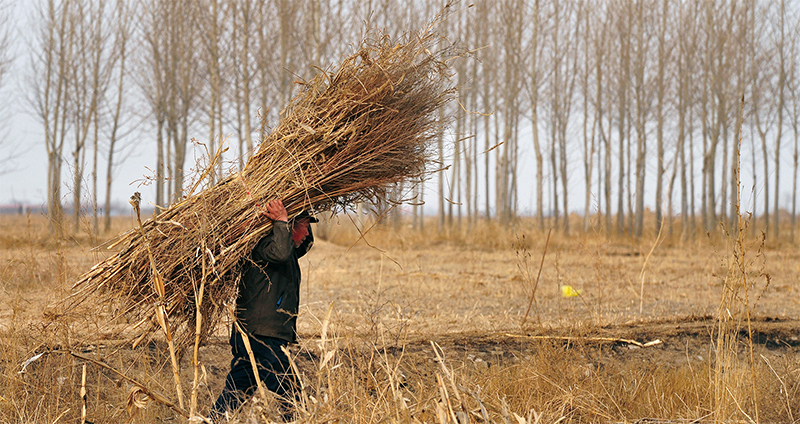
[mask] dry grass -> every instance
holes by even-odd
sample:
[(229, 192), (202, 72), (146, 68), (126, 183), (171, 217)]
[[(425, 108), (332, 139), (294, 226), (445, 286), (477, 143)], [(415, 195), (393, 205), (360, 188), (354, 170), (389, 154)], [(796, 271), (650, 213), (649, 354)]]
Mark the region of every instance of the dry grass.
[[(301, 342), (292, 352), (305, 385), (300, 422), (447, 422), (441, 417), (469, 415), (471, 422), (483, 422), (483, 410), (491, 422), (520, 423), (514, 414), (529, 422), (600, 422), (630, 422), (641, 418), (713, 420), (719, 403), (715, 389), (721, 363), (725, 368), (726, 420), (746, 420), (757, 404), (760, 422), (793, 422), (800, 416), (800, 367), (796, 328), (784, 328), (781, 336), (763, 331), (756, 339), (754, 365), (749, 361), (747, 333), (729, 332), (729, 356), (721, 362), (713, 325), (685, 331), (686, 317), (716, 315), (729, 273), (731, 246), (659, 246), (648, 262), (643, 314), (639, 314), (639, 278), (650, 241), (638, 246), (589, 234), (567, 238), (554, 234), (548, 248), (537, 297), (539, 318), (519, 327), (529, 299), (517, 252), (524, 245), (537, 267), (546, 237), (524, 221), (512, 230), (488, 226), (442, 236), (430, 222), (425, 232), (377, 226), (348, 251), (358, 236), (346, 218), (327, 230), (333, 243), (322, 239), (303, 262), (302, 310), (299, 318)], [(0, 341), (0, 422), (79, 422), (81, 371), (87, 365), (87, 419), (93, 422), (121, 422), (128, 419), (129, 394), (135, 386), (108, 370), (66, 353), (72, 351), (108, 365), (176, 403), (166, 342), (157, 339), (133, 349), (105, 329), (111, 312), (101, 309), (79, 321), (61, 322), (42, 317), (44, 306), (68, 292), (71, 281), (98, 259), (78, 236), (58, 244), (47, 241), (47, 224), (38, 217), (11, 221), (2, 217)], [(800, 277), (798, 249), (762, 247), (758, 240), (745, 241), (747, 273), (759, 283), (751, 291), (750, 307), (754, 317), (799, 318), (795, 283)], [(206, 412), (221, 388), (229, 357), (224, 325), (198, 352), (202, 367), (198, 396), (199, 412)], [(144, 410), (130, 402), (131, 422), (172, 422), (179, 413), (150, 400)], [(240, 422), (261, 422), (272, 417), (271, 400), (253, 400), (241, 411)], [(660, 337), (665, 343), (656, 347), (631, 349), (626, 344), (592, 341), (593, 336), (630, 337), (645, 342)], [(562, 282), (583, 290), (581, 298), (561, 299), (557, 287)], [(193, 381), (190, 354), (179, 360), (182, 381)], [(574, 337), (569, 341), (529, 339), (527, 334)], [(497, 245), (480, 243), (491, 237), (514, 241)], [(773, 277), (768, 288), (758, 278), (768, 271)], [(431, 339), (441, 346), (442, 361), (438, 361)], [(45, 351), (21, 373), (24, 361)], [(124, 218), (119, 227), (132, 226), (132, 218)], [(525, 233), (525, 243), (516, 242)]]

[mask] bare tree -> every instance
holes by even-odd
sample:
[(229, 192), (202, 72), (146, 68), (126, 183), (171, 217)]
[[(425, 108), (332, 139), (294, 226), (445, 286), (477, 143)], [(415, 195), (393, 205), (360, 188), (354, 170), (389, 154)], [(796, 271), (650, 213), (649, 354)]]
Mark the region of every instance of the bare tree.
[[(470, 227), (477, 223), (480, 216), (479, 207), (479, 159), (481, 155), (478, 148), (479, 143), (478, 136), (481, 119), (480, 114), (471, 112), (468, 116), (470, 121), (469, 130), (469, 148), (468, 183), (469, 191)], [(470, 85), (468, 107), (473, 111), (479, 111), (481, 107), (479, 103), (479, 89), (478, 85), (479, 77), (479, 63), (473, 59), (466, 63), (470, 73), (469, 80)], [(480, 18), (473, 11), (468, 16), (468, 27), (472, 35), (468, 39), (469, 45), (480, 46), (480, 42), (482, 37), (481, 32)]]
[[(586, 3), (552, 2), (550, 11), (553, 24), (548, 37), (550, 54), (550, 75), (548, 79), (547, 102), (547, 122), (550, 140), (549, 152), (550, 166), (552, 174), (552, 197), (555, 215), (555, 225), (558, 225), (560, 211), (562, 207), (565, 217), (563, 230), (566, 235), (570, 231), (569, 217), (568, 176), (569, 151), (567, 134), (578, 73), (578, 59), (580, 55), (580, 45), (583, 29), (583, 15)], [(563, 196), (559, 198), (559, 190)]]
[[(667, 39), (667, 34), (671, 32), (668, 26), (668, 17), (670, 13), (668, 0), (661, 0), (662, 7), (658, 32), (658, 60), (656, 86), (657, 103), (656, 107), (657, 131), (656, 135), (657, 143), (657, 160), (656, 183), (655, 211), (656, 225), (655, 231), (658, 232), (662, 225), (663, 213), (662, 209), (663, 197), (663, 178), (665, 171), (665, 151), (664, 142), (665, 110), (669, 86), (667, 67), (671, 61), (672, 49), (672, 41)], [(667, 211), (671, 229), (672, 217), (671, 198), (673, 177), (669, 185), (670, 207)]]
[(12, 20), (12, 14), (13, 10), (11, 5), (8, 0), (0, 0), (0, 86), (4, 83), (4, 79), (10, 67), (13, 58), (11, 52), (13, 23)]
[(763, 10), (756, 10), (754, 7), (751, 11), (752, 18), (751, 27), (749, 33), (748, 52), (749, 58), (748, 63), (750, 70), (751, 113), (755, 129), (759, 136), (761, 143), (764, 183), (764, 224), (765, 232), (769, 234), (770, 224), (770, 191), (768, 174), (769, 168), (769, 155), (767, 139), (768, 132), (775, 120), (775, 104), (769, 97), (765, 97), (764, 93), (771, 91), (770, 76), (767, 68), (761, 65), (769, 62), (770, 52), (762, 48), (766, 42), (759, 37), (764, 33), (759, 26), (766, 24), (763, 20), (758, 18)]
[(114, 61), (116, 65), (116, 98), (110, 104), (113, 109), (110, 119), (111, 126), (108, 143), (108, 155), (106, 165), (105, 201), (104, 214), (104, 231), (108, 232), (111, 227), (111, 220), (110, 216), (113, 176), (113, 172), (115, 164), (115, 153), (117, 149), (117, 143), (120, 137), (120, 129), (123, 121), (122, 113), (125, 95), (128, 91), (127, 83), (129, 71), (127, 65), (129, 50), (128, 45), (132, 30), (132, 19), (135, 14), (128, 4), (126, 0), (117, 0), (115, 5), (114, 38)]
[[(227, 68), (222, 50), (226, 49), (225, 30), (227, 22), (227, 14), (230, 8), (226, 7), (227, 3), (219, 0), (199, 0), (198, 5), (199, 34), (203, 47), (200, 57), (205, 66), (207, 100), (203, 103), (206, 109), (208, 132), (208, 148), (212, 155), (217, 151), (217, 140), (221, 144), (225, 136), (223, 128), (223, 91), (225, 85), (223, 70)], [(210, 175), (211, 182), (215, 182), (222, 173), (222, 160), (217, 162), (216, 171)]]
[(796, 240), (796, 223), (798, 196), (798, 181), (799, 149), (798, 136), (800, 132), (800, 70), (797, 68), (800, 67), (800, 25), (794, 25), (794, 29), (789, 34), (789, 64), (786, 77), (788, 100), (786, 104), (787, 114), (793, 133), (793, 148), (792, 163), (793, 165), (791, 219), (791, 236), (793, 241)]
[(632, 68), (633, 78), (633, 99), (635, 103), (636, 157), (636, 168), (635, 172), (636, 180), (635, 221), (633, 232), (637, 238), (642, 236), (644, 208), (645, 166), (647, 147), (647, 132), (646, 125), (651, 113), (651, 98), (647, 92), (647, 86), (651, 84), (648, 78), (650, 64), (648, 60), (651, 36), (645, 14), (645, 0), (640, 0), (636, 6), (636, 15), (634, 20), (635, 30), (635, 46), (633, 50), (633, 64)]
[[(610, 52), (609, 35), (611, 21), (609, 13), (605, 15), (598, 27), (591, 30), (587, 27), (587, 34), (594, 33), (593, 39), (595, 78), (595, 100), (594, 104), (595, 114), (595, 121), (598, 127), (598, 131), (603, 147), (597, 149), (598, 155), (597, 161), (598, 167), (598, 199), (602, 199), (602, 205), (605, 206), (604, 225), (606, 233), (611, 235), (612, 229), (612, 204), (611, 200), (612, 184), (611, 180), (612, 164), (611, 159), (612, 155), (611, 134), (612, 129), (611, 114), (606, 114), (606, 102), (604, 94), (608, 92), (608, 78), (604, 72)], [(606, 119), (608, 119), (607, 132), (603, 125)], [(598, 212), (602, 212), (602, 206), (598, 206)]]
[(630, 43), (628, 39), (630, 32), (631, 13), (626, 2), (616, 3), (614, 9), (616, 21), (616, 28), (618, 39), (618, 53), (616, 62), (619, 68), (614, 71), (617, 77), (614, 85), (617, 92), (617, 109), (618, 143), (619, 147), (618, 152), (619, 162), (618, 177), (617, 228), (619, 232), (625, 231), (624, 212), (626, 161), (625, 149), (628, 102), (628, 84), (630, 77)]
[(521, 86), (521, 70), (520, 61), (521, 53), (522, 15), (518, 12), (521, 8), (521, 3), (515, 1), (502, 3), (498, 10), (498, 18), (504, 31), (502, 48), (503, 70), (502, 87), (502, 110), (503, 128), (502, 139), (503, 143), (499, 148), (496, 155), (495, 178), (495, 193), (497, 216), (502, 223), (509, 222), (514, 216), (516, 201), (516, 153), (517, 149), (516, 132), (519, 114), (519, 105), (518, 96)]
[(714, 183), (715, 177), (716, 152), (719, 140), (717, 121), (721, 118), (716, 114), (717, 110), (714, 106), (715, 87), (722, 83), (721, 71), (717, 66), (717, 56), (718, 50), (715, 44), (719, 39), (716, 7), (707, 2), (704, 6), (705, 25), (703, 26), (704, 32), (704, 52), (702, 73), (703, 77), (703, 93), (701, 103), (701, 117), (703, 140), (702, 192), (702, 208), (703, 226), (706, 231), (710, 231), (715, 224), (716, 220), (715, 204), (716, 200)]
[[(0, 89), (5, 85), (5, 77), (8, 72), (13, 60), (13, 57), (11, 49), (12, 45), (12, 32), (14, 28), (12, 16), (13, 10), (13, 5), (6, 0), (0, 0)], [(0, 174), (4, 173), (3, 166), (11, 161), (14, 156), (15, 147), (6, 142), (6, 138), (4, 134), (0, 134), (0, 146), (4, 152), (0, 159)]]
[(230, 61), (232, 69), (233, 86), (231, 88), (231, 96), (236, 113), (235, 122), (238, 144), (239, 157), (238, 162), (239, 170), (244, 169), (244, 163), (253, 153), (252, 125), (253, 121), (252, 112), (252, 95), (254, 78), (257, 71), (254, 67), (251, 57), (252, 48), (256, 41), (257, 30), (255, 26), (256, 20), (254, 16), (256, 6), (254, 0), (228, 0), (231, 18), (231, 42)]
[(779, 238), (779, 221), (780, 175), (781, 141), (783, 133), (783, 126), (786, 91), (786, 85), (787, 60), (789, 44), (786, 39), (786, 12), (785, 1), (781, 0), (778, 12), (779, 16), (777, 22), (779, 28), (777, 32), (778, 38), (773, 40), (774, 48), (778, 57), (777, 72), (777, 85), (775, 88), (777, 100), (777, 117), (775, 143), (774, 164), (775, 192), (773, 212), (774, 220), (773, 233), (776, 240)]
[(292, 90), (291, 83), (291, 74), (286, 71), (290, 69), (290, 62), (292, 54), (295, 23), (296, 16), (298, 9), (298, 3), (288, 0), (276, 0), (277, 4), (278, 20), (279, 55), (278, 62), (278, 91), (281, 97), (280, 106), (286, 105), (291, 97)]
[[(544, 229), (544, 207), (543, 203), (544, 185), (544, 164), (542, 150), (539, 138), (539, 120), (538, 109), (540, 85), (542, 80), (539, 62), (542, 36), (540, 14), (540, 0), (535, 0), (532, 5), (531, 16), (532, 27), (529, 45), (530, 55), (530, 72), (527, 85), (530, 98), (531, 120), (531, 127), (532, 139), (536, 163), (536, 214), (538, 225), (540, 229)], [(487, 131), (487, 141), (488, 139), (488, 129)]]
[[(694, 229), (694, 221), (690, 222), (690, 201), (694, 196), (693, 190), (689, 192), (688, 179), (694, 180), (692, 175), (687, 176), (687, 170), (691, 165), (687, 160), (687, 138), (691, 137), (691, 129), (693, 97), (692, 79), (694, 63), (695, 42), (696, 22), (695, 14), (691, 13), (690, 6), (682, 4), (677, 7), (679, 12), (678, 25), (678, 48), (676, 74), (677, 87), (676, 91), (677, 99), (677, 113), (678, 117), (675, 168), (680, 162), (680, 176), (681, 198), (680, 206), (681, 214), (681, 225), (682, 237), (685, 241)], [(693, 199), (691, 207), (693, 215)], [(688, 149), (692, 148), (691, 142)]]
[(200, 48), (198, 31), (199, 7), (197, 0), (179, 0), (168, 2), (148, 0), (141, 5), (142, 38), (145, 49), (139, 51), (139, 80), (156, 122), (157, 153), (156, 158), (156, 204), (161, 206), (168, 202), (180, 200), (183, 195), (184, 170), (191, 125), (196, 121), (199, 108), (198, 101), (201, 85), (201, 75), (198, 65)]
[(67, 97), (69, 64), (72, 60), (74, 32), (73, 20), (68, 19), (72, 2), (68, 0), (58, 5), (54, 0), (48, 0), (37, 8), (35, 21), (39, 24), (31, 49), (33, 53), (31, 77), (28, 82), (33, 96), (30, 100), (33, 107), (44, 126), (45, 140), (48, 163), (47, 188), (47, 202), (48, 216), (52, 223), (51, 227), (59, 238), (62, 233), (62, 224), (61, 183), (63, 159), (63, 149), (67, 134), (66, 127), (69, 102)]
[[(461, 182), (464, 180), (461, 178), (462, 156), (462, 143), (465, 131), (465, 114), (460, 106), (455, 113), (455, 131), (453, 143), (453, 156), (450, 170), (451, 176), (449, 180), (447, 224), (451, 227), (454, 223), (453, 210), (456, 205), (458, 218), (456, 222), (460, 228), (461, 222), (461, 209), (462, 201), (461, 197), (462, 191)], [(456, 83), (459, 88), (458, 93), (458, 102), (461, 106), (465, 104), (465, 68), (463, 60), (458, 60), (454, 65), (456, 76)], [(463, 27), (463, 18), (461, 13), (456, 12), (449, 20), (453, 28), (455, 38), (460, 40), (464, 38)]]
[(491, 218), (490, 196), (491, 184), (490, 150), (492, 145), (490, 133), (491, 123), (490, 112), (494, 112), (493, 99), (493, 86), (495, 73), (496, 55), (496, 49), (491, 48), (490, 44), (493, 39), (492, 32), (493, 26), (489, 24), (494, 20), (493, 8), (494, 2), (484, 2), (477, 3), (475, 14), (481, 16), (478, 23), (479, 45), (478, 57), (481, 61), (480, 90), (479, 95), (482, 101), (483, 114), (484, 162), (484, 203), (485, 215), (487, 220)]
[[(119, 54), (112, 40), (119, 14), (114, 11), (123, 4), (119, 0), (116, 7), (108, 7), (109, 2), (105, 0), (69, 0), (57, 6), (54, 1), (42, 4), (38, 10), (38, 20), (44, 25), (35, 47), (39, 51), (34, 57), (31, 81), (35, 97), (32, 103), (44, 126), (48, 157), (48, 213), (60, 229), (63, 150), (68, 139), (72, 139), (72, 162), (73, 226), (77, 231), (81, 210), (83, 187), (89, 186), (92, 210), (92, 229), (95, 235), (99, 230), (98, 211), (98, 170), (101, 165), (101, 130), (106, 130), (106, 107), (109, 102), (106, 97)], [(84, 182), (88, 149), (91, 153), (90, 184)], [(114, 142), (109, 145), (110, 154), (109, 161), (113, 162)], [(111, 122), (120, 121), (118, 113)], [(106, 214), (111, 205), (106, 204)], [(110, 169), (106, 178), (111, 179)]]
[[(157, 195), (156, 203), (180, 200), (183, 195), (184, 170), (190, 127), (196, 121), (197, 103), (200, 86), (200, 75), (197, 64), (199, 51), (197, 29), (198, 6), (195, 0), (180, 0), (169, 2), (151, 0), (142, 5), (143, 35), (147, 50), (141, 51), (140, 80), (157, 122), (157, 163), (156, 173)], [(166, 178), (166, 183), (163, 189), (159, 187)]]
[[(590, 79), (593, 75), (597, 77), (603, 76), (597, 74), (590, 60), (602, 60), (602, 55), (591, 55), (590, 49), (597, 46), (589, 38), (595, 35), (591, 33), (590, 20), (594, 17), (591, 10), (587, 8), (584, 13), (579, 19), (583, 19), (586, 35), (583, 44), (583, 62), (580, 68), (581, 77), (580, 88), (583, 100), (582, 105), (583, 113), (582, 124), (584, 178), (585, 188), (583, 226), (583, 231), (588, 233), (590, 226), (592, 187), (592, 179), (596, 146), (598, 118), (598, 112), (591, 113), (589, 104), (592, 97), (591, 90), (592, 84)], [(589, 130), (589, 115), (594, 117)]]
[(75, 2), (76, 7), (74, 17), (77, 34), (75, 50), (76, 54), (71, 66), (69, 95), (73, 102), (72, 114), (75, 143), (73, 154), (73, 224), (76, 231), (78, 227), (82, 201), (81, 197), (87, 145), (90, 135), (92, 142), (91, 196), (92, 212), (92, 228), (94, 233), (98, 233), (97, 192), (98, 194), (97, 177), (99, 143), (100, 115), (99, 110), (108, 90), (115, 59), (110, 50), (109, 39), (111, 35), (111, 24), (113, 17), (105, 0), (91, 1), (79, 0)]
[(169, 92), (173, 88), (168, 86), (166, 77), (167, 67), (167, 26), (166, 15), (163, 11), (165, 4), (156, 0), (149, 0), (141, 6), (139, 20), (142, 27), (142, 46), (137, 52), (139, 56), (139, 62), (137, 71), (139, 84), (150, 107), (150, 111), (156, 122), (156, 160), (155, 169), (156, 205), (166, 205), (168, 189), (165, 182), (166, 174), (166, 162), (168, 158), (165, 153), (169, 144), (167, 131), (167, 107)]
[(187, 13), (195, 17), (196, 5), (193, 0), (169, 1), (168, 11), (169, 25), (169, 65), (167, 76), (168, 83), (176, 88), (169, 104), (170, 115), (173, 119), (172, 138), (174, 153), (172, 164), (173, 201), (179, 201), (183, 196), (184, 169), (189, 137), (189, 129), (194, 120), (193, 112), (196, 112), (200, 85), (199, 74), (196, 66), (198, 46), (197, 27), (193, 21), (185, 18)]
[[(443, 230), (447, 223), (446, 220), (445, 199), (446, 199), (445, 184), (446, 174), (443, 168), (438, 174), (438, 219), (437, 221), (439, 230)], [(437, 162), (440, 167), (444, 168), (445, 164), (444, 128), (440, 127), (437, 134), (437, 150), (438, 158)], [(448, 30), (447, 26), (443, 26), (441, 30), (443, 34), (443, 38), (440, 45), (444, 48), (444, 37), (447, 36)], [(443, 107), (440, 107), (438, 113), (440, 122), (445, 119), (445, 111)]]
[(262, 139), (266, 137), (268, 129), (267, 125), (271, 116), (275, 116), (275, 112), (269, 107), (275, 103), (270, 101), (278, 96), (273, 97), (274, 91), (273, 78), (275, 58), (274, 53), (274, 47), (277, 42), (277, 37), (273, 22), (269, 20), (270, 16), (274, 15), (275, 11), (270, 8), (270, 3), (258, 1), (255, 5), (256, 22), (253, 24), (257, 27), (256, 40), (253, 55), (257, 71), (254, 84), (258, 94), (258, 114), (260, 118), (259, 127)]

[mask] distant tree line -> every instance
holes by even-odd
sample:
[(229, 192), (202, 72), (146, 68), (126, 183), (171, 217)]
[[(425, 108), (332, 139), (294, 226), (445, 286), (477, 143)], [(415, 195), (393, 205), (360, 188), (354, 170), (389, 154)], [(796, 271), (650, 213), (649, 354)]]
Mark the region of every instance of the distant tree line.
[[(769, 236), (779, 237), (779, 196), (790, 189), (792, 238), (796, 224), (798, 157), (800, 18), (796, 5), (782, 1), (690, 1), (646, 0), (569, 1), (511, 0), (475, 2), (475, 11), (466, 8), (449, 23), (454, 39), (469, 46), (484, 47), (474, 53), (479, 60), (465, 61), (456, 66), (459, 82), (464, 83), (461, 101), (467, 111), (493, 111), (492, 116), (457, 112), (450, 192), (443, 195), (451, 201), (439, 217), (444, 223), (465, 218), (469, 223), (481, 216), (507, 221), (518, 214), (520, 185), (535, 184), (535, 215), (540, 227), (555, 226), (569, 234), (571, 203), (583, 204), (583, 230), (596, 229), (642, 237), (646, 203), (654, 207), (654, 234), (664, 224), (669, 232), (679, 231), (685, 238), (721, 226), (736, 231), (735, 214), (739, 194), (737, 166), (740, 152), (743, 172), (750, 173), (755, 185), (741, 188), (744, 192), (754, 191), (758, 201), (751, 210)], [(531, 181), (520, 181), (519, 158), (522, 151), (532, 152), (535, 174)], [(792, 181), (781, 181), (782, 166), (791, 167)], [(743, 134), (741, 150), (737, 150), (741, 127)]]
[[(556, 0), (456, 1), (440, 32), (457, 45), (464, 54), (453, 62), (454, 80), (460, 87), (457, 103), (440, 115), (453, 117), (451, 129), (439, 135), (438, 159), (444, 170), (434, 175), (436, 191), (428, 194), (420, 183), (409, 189), (417, 204), (426, 201), (438, 206), (438, 226), (471, 225), (484, 218), (510, 224), (520, 213), (520, 187), (534, 187), (536, 223), (570, 232), (570, 205), (584, 204), (582, 228), (638, 236), (663, 226), (686, 237), (723, 225), (733, 229), (738, 193), (737, 154), (741, 154), (743, 172), (751, 173), (759, 202), (752, 211), (769, 236), (779, 237), (779, 193), (791, 190), (791, 230), (794, 237), (797, 204), (798, 158), (800, 18), (797, 8), (782, 1)], [(61, 217), (63, 178), (68, 178), (74, 205), (91, 197), (95, 231), (100, 228), (97, 205), (102, 197), (108, 212), (114, 171), (121, 153), (146, 139), (155, 141), (151, 164), (158, 206), (168, 204), (182, 197), (192, 138), (213, 152), (225, 141), (235, 149), (225, 154), (241, 168), (270, 124), (275, 122), (301, 81), (338, 62), (360, 38), (366, 25), (396, 36), (421, 27), (446, 5), (442, 0), (393, 1), (387, 0), (38, 0), (34, 23), (36, 35), (30, 46), (29, 102), (43, 125), (48, 163), (48, 207), (51, 218)], [(645, 204), (654, 205), (655, 228), (645, 229)], [(413, 225), (423, 225), (422, 205), (413, 206)], [(519, 169), (526, 154), (534, 165), (532, 170)], [(397, 198), (408, 197), (407, 188), (397, 187)], [(780, 175), (792, 175), (792, 181), (781, 181)], [(214, 178), (224, 173), (221, 162)], [(743, 144), (737, 151), (741, 127)]]

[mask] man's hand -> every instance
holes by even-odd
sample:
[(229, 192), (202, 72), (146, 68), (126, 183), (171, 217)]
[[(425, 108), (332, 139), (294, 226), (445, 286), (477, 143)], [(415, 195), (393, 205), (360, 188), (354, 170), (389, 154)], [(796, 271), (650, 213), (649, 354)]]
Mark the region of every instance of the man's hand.
[(279, 199), (274, 199), (267, 203), (264, 214), (266, 217), (273, 221), (279, 221), (288, 222), (288, 214), (281, 200)]

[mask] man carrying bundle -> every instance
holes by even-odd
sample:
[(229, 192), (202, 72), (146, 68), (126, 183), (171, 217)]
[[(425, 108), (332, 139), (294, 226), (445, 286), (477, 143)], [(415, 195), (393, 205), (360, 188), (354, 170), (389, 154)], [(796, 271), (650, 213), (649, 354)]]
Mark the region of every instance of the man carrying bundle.
[[(301, 273), (298, 261), (312, 246), (314, 240), (309, 225), (319, 221), (307, 212), (302, 212), (290, 222), (282, 201), (275, 199), (266, 204), (264, 215), (273, 222), (272, 231), (260, 240), (243, 266), (236, 315), (237, 319), (247, 335), (258, 370), (260, 380), (270, 390), (278, 395), (280, 412), (286, 422), (293, 419), (293, 402), (299, 399), (296, 376), (292, 372), (288, 358), (281, 348), (296, 341), (296, 323), (299, 305), (299, 287), (301, 280)], [(233, 356), (230, 371), (226, 378), (224, 388), (213, 408), (211, 418), (217, 423), (224, 419), (226, 411), (234, 411), (257, 390), (257, 383), (243, 337), (233, 326), (230, 342)]]

